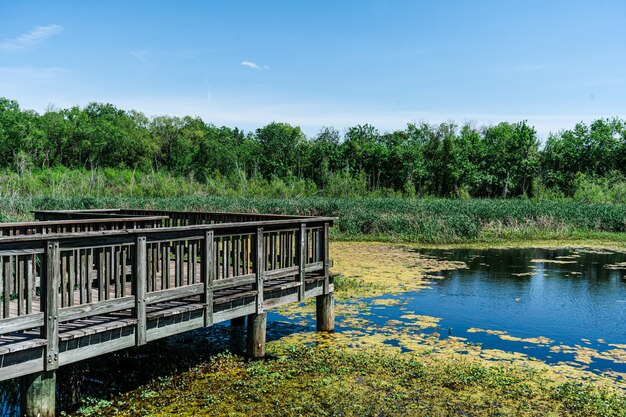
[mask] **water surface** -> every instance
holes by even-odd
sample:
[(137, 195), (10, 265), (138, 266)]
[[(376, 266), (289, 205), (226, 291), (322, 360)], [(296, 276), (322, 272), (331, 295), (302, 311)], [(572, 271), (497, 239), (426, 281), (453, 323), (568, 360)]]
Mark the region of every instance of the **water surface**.
[[(626, 291), (625, 271), (626, 266), (617, 264), (626, 262), (626, 254), (602, 250), (568, 249), (549, 250), (545, 249), (490, 249), (486, 250), (427, 250), (419, 253), (447, 260), (465, 262), (468, 268), (437, 273), (428, 289), (368, 299), (361, 318), (373, 326), (355, 326), (353, 318), (337, 317), (337, 331), (366, 329), (375, 332), (377, 327), (393, 325), (406, 339), (406, 333), (428, 333), (442, 339), (452, 336), (466, 338), (468, 342), (481, 344), (483, 348), (517, 352), (551, 363), (567, 362), (598, 373), (614, 371), (624, 373), (626, 369)], [(433, 328), (413, 327), (416, 315), (432, 316), (440, 319)], [(290, 317), (272, 313), (270, 318), (279, 321), (294, 321)], [(392, 338), (385, 343), (403, 345)]]

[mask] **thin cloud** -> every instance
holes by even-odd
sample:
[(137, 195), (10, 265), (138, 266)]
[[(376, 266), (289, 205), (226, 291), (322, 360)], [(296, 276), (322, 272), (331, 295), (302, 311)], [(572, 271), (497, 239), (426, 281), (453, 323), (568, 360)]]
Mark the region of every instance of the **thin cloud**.
[(140, 50), (130, 52), (131, 55), (141, 62), (147, 65), (151, 64), (148, 58), (152, 51), (148, 48)]
[(0, 50), (9, 51), (14, 51), (23, 50), (42, 42), (51, 37), (62, 32), (63, 30), (63, 26), (54, 24), (53, 25), (41, 26), (37, 26), (30, 31), (16, 38), (3, 40), (5, 41), (0, 42)]
[(269, 66), (265, 65), (263, 65), (261, 66), (251, 61), (250, 61), (245, 60), (241, 62), (240, 65), (247, 67), (254, 70), (260, 70), (262, 69), (269, 70)]

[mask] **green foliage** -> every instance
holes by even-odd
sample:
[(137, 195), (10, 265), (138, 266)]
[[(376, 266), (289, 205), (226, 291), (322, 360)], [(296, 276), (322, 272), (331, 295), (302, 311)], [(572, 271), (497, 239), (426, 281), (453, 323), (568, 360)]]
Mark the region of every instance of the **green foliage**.
[(542, 194), (573, 196), (580, 185), (577, 179), (582, 173), (591, 183), (603, 179), (611, 181), (626, 175), (626, 123), (618, 119), (599, 119), (588, 125), (580, 123), (573, 129), (550, 135), (544, 149), (540, 149), (535, 129), (525, 122), (505, 123), (478, 128), (468, 124), (408, 124), (406, 129), (381, 133), (374, 126), (367, 124), (350, 127), (343, 136), (333, 127), (322, 128), (314, 138), (307, 138), (298, 127), (276, 121), (247, 134), (236, 128), (213, 126), (196, 117), (147, 117), (139, 112), (119, 109), (112, 104), (92, 103), (82, 108), (50, 109), (42, 115), (21, 109), (16, 101), (0, 97), (0, 168), (21, 174), (33, 170), (65, 167), (75, 169), (102, 169), (111, 168), (141, 172), (149, 176), (156, 172), (159, 180), (171, 175), (205, 185), (204, 190), (214, 187), (219, 195), (230, 189), (249, 196), (251, 190), (268, 190), (276, 196), (306, 193), (339, 197), (379, 195), (458, 197), (535, 197)]

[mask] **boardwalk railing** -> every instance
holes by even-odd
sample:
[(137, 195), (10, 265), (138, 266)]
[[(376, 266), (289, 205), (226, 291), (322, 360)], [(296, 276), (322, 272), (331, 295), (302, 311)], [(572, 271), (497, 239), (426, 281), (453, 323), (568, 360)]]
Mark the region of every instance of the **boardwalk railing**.
[(94, 218), (109, 218), (133, 216), (163, 216), (167, 218), (163, 222), (163, 227), (171, 227), (206, 224), (236, 223), (258, 221), (281, 220), (291, 220), (302, 219), (304, 216), (299, 216), (272, 214), (244, 213), (216, 212), (202, 212), (186, 211), (139, 209), (97, 209), (95, 210), (39, 210), (33, 211), (36, 219), (45, 221), (50, 220), (64, 220)]
[(138, 229), (162, 227), (167, 217), (162, 215), (154, 216), (130, 217), (130, 214), (125, 216), (117, 217), (87, 218), (80, 220), (63, 220), (40, 222), (42, 221), (30, 222), (6, 223), (0, 223), (0, 237), (7, 236), (14, 236), (40, 234), (70, 233), (96, 231), (111, 230)]
[[(332, 278), (329, 272), (328, 232), (333, 218), (281, 217), (276, 219), (238, 223), (219, 223), (231, 214), (190, 213), (173, 217), (178, 227), (163, 227), (173, 212), (126, 210), (114, 219), (127, 227), (122, 230), (89, 231), (102, 225), (113, 228), (111, 219), (91, 219), (92, 229), (87, 228), (87, 219), (71, 221), (74, 227), (56, 226), (36, 230), (46, 234), (28, 235), (30, 229), (19, 229), (16, 236), (0, 238), (0, 380), (55, 369), (60, 366), (115, 350), (142, 344), (166, 336), (242, 316), (262, 313), (268, 308), (332, 292)], [(149, 217), (129, 219), (130, 214)]]

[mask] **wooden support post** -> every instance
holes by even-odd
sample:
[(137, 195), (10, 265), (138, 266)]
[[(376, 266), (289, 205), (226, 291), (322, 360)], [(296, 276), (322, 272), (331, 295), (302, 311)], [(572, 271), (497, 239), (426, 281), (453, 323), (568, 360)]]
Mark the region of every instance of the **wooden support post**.
[(266, 326), (266, 313), (261, 313), (259, 314), (252, 314), (247, 316), (247, 329), (246, 352), (248, 357), (254, 359), (259, 359), (265, 356)]
[(205, 285), (204, 292), (205, 312), (205, 326), (213, 326), (213, 286), (215, 278), (216, 269), (214, 239), (214, 230), (210, 230), (205, 233), (203, 249), (202, 266), (202, 278)]
[(20, 415), (28, 417), (54, 417), (56, 404), (56, 370), (45, 371), (21, 377), (20, 410)]
[(45, 279), (41, 280), (44, 287), (41, 292), (41, 309), (44, 313), (45, 318), (41, 336), (47, 340), (44, 368), (47, 372), (58, 368), (59, 340), (58, 313), (58, 296), (60, 280), (60, 250), (58, 241), (48, 241), (46, 244), (46, 260)]
[(331, 291), (330, 293), (317, 296), (316, 299), (316, 310), (317, 330), (321, 332), (334, 332), (334, 295)]
[(306, 256), (308, 243), (306, 229), (306, 224), (302, 223), (300, 227), (299, 235), (298, 256), (298, 278), (300, 283), (299, 294), (299, 300), (301, 301), (305, 299), (306, 284), (305, 279)]
[[(257, 228), (256, 239), (257, 239), (256, 246), (257, 248), (256, 253), (257, 257), (256, 268), (256, 284), (257, 294), (256, 313), (259, 314), (263, 312), (262, 304), (264, 299), (263, 288), (263, 283), (265, 275), (265, 265), (264, 261), (265, 257), (264, 242), (264, 237), (263, 228)], [(250, 329), (250, 322), (248, 325), (248, 329)]]
[(137, 323), (136, 343), (138, 347), (147, 343), (146, 304), (147, 269), (146, 236), (138, 236), (136, 240), (135, 255), (135, 312)]

